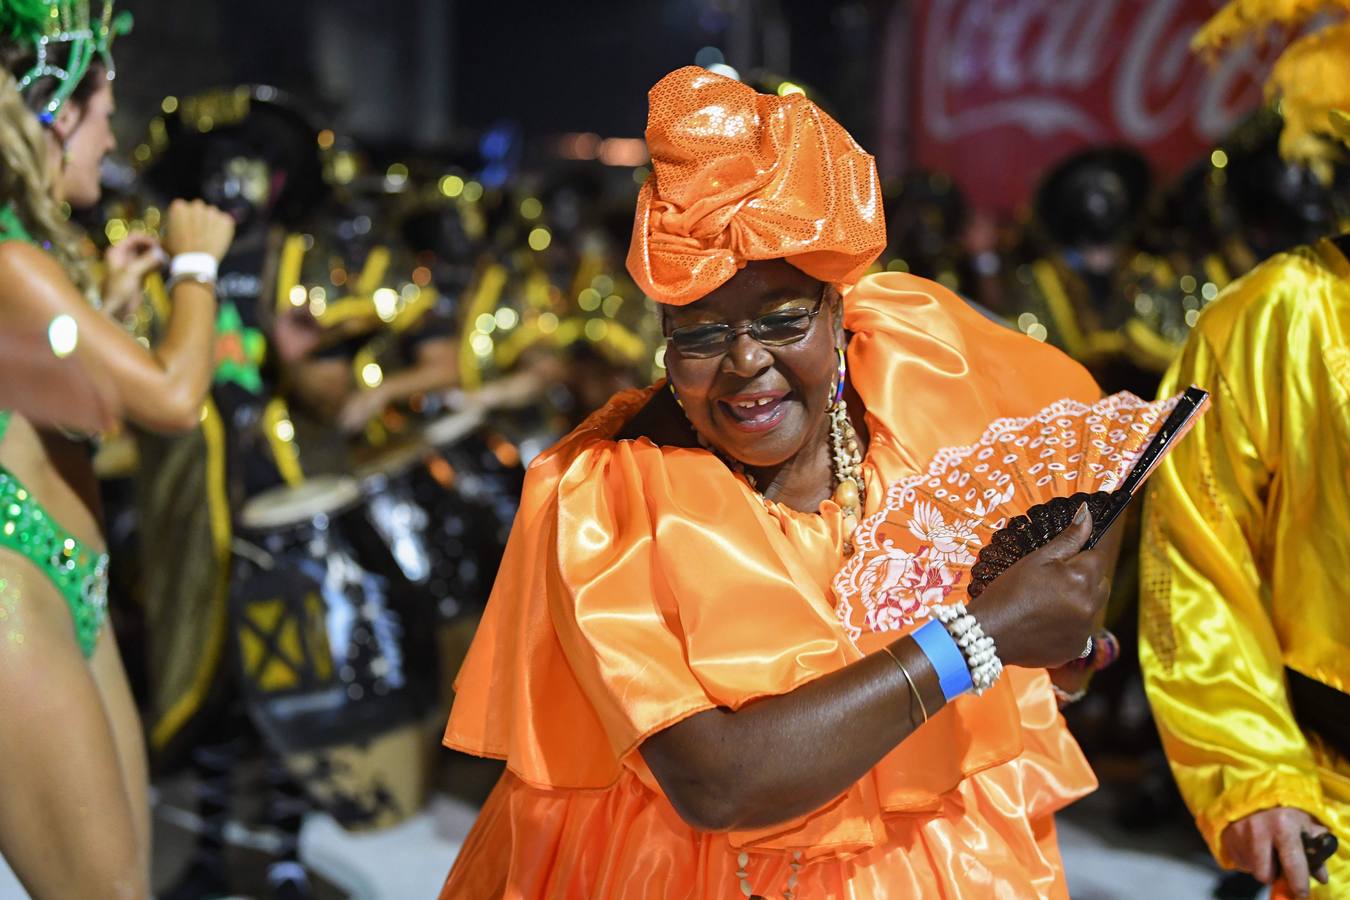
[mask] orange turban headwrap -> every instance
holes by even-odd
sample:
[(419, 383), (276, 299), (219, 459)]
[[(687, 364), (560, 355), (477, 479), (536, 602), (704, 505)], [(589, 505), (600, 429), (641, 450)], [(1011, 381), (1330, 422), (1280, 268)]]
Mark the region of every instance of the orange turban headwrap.
[(655, 301), (675, 305), (689, 304), (727, 282), (747, 261), (782, 258), (819, 281), (855, 283), (884, 248), (886, 238), (881, 194), (874, 162), (837, 123), (803, 95), (766, 96), (737, 81), (691, 65), (666, 75), (650, 90), (647, 138), (653, 172), (640, 191), (627, 267), (638, 285)]

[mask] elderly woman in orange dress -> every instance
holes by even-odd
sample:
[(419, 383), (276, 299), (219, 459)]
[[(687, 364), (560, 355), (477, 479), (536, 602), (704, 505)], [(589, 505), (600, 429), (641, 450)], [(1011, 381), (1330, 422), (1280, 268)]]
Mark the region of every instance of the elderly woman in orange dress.
[(875, 165), (842, 128), (803, 95), (769, 96), (699, 68), (684, 68), (653, 87), (647, 136), (654, 172), (641, 192), (628, 264), (635, 279), (661, 305), (669, 382), (619, 395), (531, 466), (519, 515), (482, 625), (458, 679), (445, 745), (508, 763), (443, 888), (448, 898), (1067, 897), (1052, 814), (1095, 788), (1094, 777), (1062, 722), (1047, 670), (1080, 657), (1108, 588), (1112, 549), (1081, 550), (1093, 526), (1085, 506), (1067, 530), (994, 581), (961, 616), (939, 616), (973, 561), (967, 535), (935, 523), (931, 548), (950, 565), (895, 573), (907, 601), (884, 611), (902, 625), (864, 646), (840, 620), (831, 586), (859, 521), (880, 509), (887, 486), (922, 469), (941, 448), (974, 443), (995, 419), (1030, 415), (1059, 399), (1095, 402), (1100, 391), (1083, 369), (1055, 350), (988, 321), (937, 284), (899, 273), (862, 277), (883, 247), (885, 232)]

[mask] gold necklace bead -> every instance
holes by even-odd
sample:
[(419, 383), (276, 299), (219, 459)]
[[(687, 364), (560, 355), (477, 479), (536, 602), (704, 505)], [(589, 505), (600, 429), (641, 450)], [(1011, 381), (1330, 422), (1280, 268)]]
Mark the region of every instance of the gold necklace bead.
[(846, 510), (856, 511), (859, 501), (859, 491), (857, 483), (851, 476), (841, 479), (834, 493), (834, 500), (840, 507)]

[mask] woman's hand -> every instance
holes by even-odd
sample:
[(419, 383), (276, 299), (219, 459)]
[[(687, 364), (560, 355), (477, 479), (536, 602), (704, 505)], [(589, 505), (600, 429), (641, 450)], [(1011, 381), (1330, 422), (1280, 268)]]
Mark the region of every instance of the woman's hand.
[(203, 252), (211, 254), (217, 261), (221, 260), (228, 250), (234, 235), (235, 223), (232, 217), (218, 209), (199, 200), (187, 201), (179, 199), (172, 202), (168, 211), (163, 243), (166, 251), (172, 256), (190, 252)]
[(363, 390), (358, 390), (348, 397), (338, 415), (337, 424), (344, 433), (352, 434), (362, 431), (371, 419), (380, 413), (388, 403), (385, 394), (380, 387)]
[(1079, 657), (1094, 629), (1100, 611), (1109, 596), (1112, 554), (1102, 546), (1090, 551), (1080, 550), (1093, 531), (1092, 516), (1084, 503), (1070, 526), (1047, 544), (1023, 558), (996, 579), (969, 608), (987, 634), (993, 637), (1003, 664), (1033, 668), (1058, 666)]
[[(1302, 810), (1285, 807), (1276, 807), (1254, 813), (1229, 825), (1224, 831), (1221, 839), (1225, 853), (1241, 869), (1265, 884), (1270, 884), (1278, 874), (1284, 878), (1291, 891), (1300, 898), (1309, 895), (1309, 870), (1302, 840), (1303, 833), (1316, 836), (1328, 830)], [(1324, 865), (1310, 875), (1325, 885), (1328, 881), (1328, 874)], [(1275, 863), (1277, 856), (1279, 863), (1278, 870)]]
[(104, 255), (106, 273), (103, 289), (103, 311), (115, 319), (121, 319), (138, 309), (143, 297), (143, 284), (145, 277), (158, 268), (166, 261), (166, 256), (157, 239), (147, 233), (133, 233), (110, 247)]

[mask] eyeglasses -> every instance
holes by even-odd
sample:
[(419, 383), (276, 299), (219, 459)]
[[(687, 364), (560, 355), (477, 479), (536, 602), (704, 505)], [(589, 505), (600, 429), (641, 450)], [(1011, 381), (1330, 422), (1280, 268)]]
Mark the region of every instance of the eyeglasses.
[(739, 335), (747, 333), (759, 343), (769, 346), (784, 346), (804, 339), (810, 331), (812, 321), (824, 307), (824, 286), (814, 309), (803, 307), (789, 307), (777, 310), (735, 327), (724, 323), (710, 323), (691, 325), (673, 329), (669, 336), (670, 342), (680, 355), (687, 358), (710, 358), (724, 354)]

